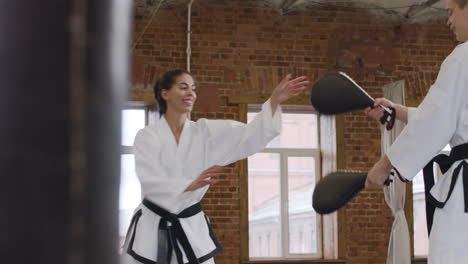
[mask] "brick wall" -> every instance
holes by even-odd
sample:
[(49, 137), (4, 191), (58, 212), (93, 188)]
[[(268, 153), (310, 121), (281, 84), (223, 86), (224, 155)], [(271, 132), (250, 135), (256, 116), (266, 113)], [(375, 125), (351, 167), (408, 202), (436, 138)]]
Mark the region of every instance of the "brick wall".
[[(305, 74), (313, 81), (327, 71), (343, 71), (350, 75), (374, 97), (382, 96), (381, 86), (402, 79), (406, 80), (406, 100), (419, 100), (425, 95), (431, 83), (435, 80), (440, 64), (457, 43), (443, 21), (430, 24), (400, 24), (357, 10), (318, 7), (304, 11), (282, 15), (270, 8), (260, 6), (254, 1), (196, 0), (192, 8), (192, 72), (198, 82), (198, 101), (191, 118), (239, 119), (237, 106), (227, 105), (227, 97), (233, 95), (268, 95), (280, 78), (289, 72), (296, 75)], [(133, 52), (133, 84), (129, 96), (130, 100), (152, 100), (152, 86), (158, 76), (167, 70), (186, 67), (186, 7), (177, 3), (163, 4), (144, 34), (141, 34), (152, 15), (153, 8), (143, 8), (141, 1), (137, 1), (135, 14), (134, 39), (141, 37)], [(392, 220), (391, 212), (386, 207), (382, 191), (364, 191), (345, 210), (346, 228), (346, 258), (349, 263), (384, 263)], [(239, 263), (240, 253), (239, 184), (237, 167), (232, 165), (225, 168), (221, 181), (210, 189), (203, 201), (204, 207), (225, 250), (215, 261), (222, 264)], [(380, 155), (380, 130), (377, 124), (360, 113), (345, 114), (344, 152), (346, 169), (368, 170)]]

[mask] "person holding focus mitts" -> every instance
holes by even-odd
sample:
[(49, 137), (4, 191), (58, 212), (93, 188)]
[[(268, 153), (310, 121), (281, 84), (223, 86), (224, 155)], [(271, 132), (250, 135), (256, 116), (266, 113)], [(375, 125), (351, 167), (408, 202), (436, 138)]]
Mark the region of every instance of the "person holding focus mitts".
[[(408, 108), (404, 106), (395, 104), (385, 99), (377, 99), (375, 103), (376, 108), (364, 110), (367, 114), (377, 120), (382, 116), (382, 109), (376, 106), (380, 104), (396, 108), (396, 118), (408, 124), (387, 152), (369, 171), (366, 183), (367, 187), (382, 187), (393, 167), (403, 179), (410, 180), (424, 167), (428, 219), (429, 237), (429, 249), (428, 264), (459, 264), (468, 262), (468, 106), (468, 42), (468, 6), (468, 0), (448, 0), (447, 7), (449, 12), (448, 25), (455, 34), (458, 40), (462, 41), (443, 62), (436, 80), (418, 108)], [(443, 173), (442, 177), (434, 184), (432, 162), (438, 163)], [(430, 160), (448, 144), (452, 147), (450, 157), (438, 155), (434, 160)]]
[(154, 91), (160, 110), (161, 118), (156, 124), (143, 128), (137, 133), (134, 144), (136, 172), (141, 184), (143, 201), (136, 210), (129, 229), (124, 247), (125, 251), (124, 263), (156, 263), (160, 264), (207, 263), (214, 263), (213, 257), (222, 249), (210, 226), (208, 217), (202, 211), (200, 203), (210, 184), (216, 183), (216, 177), (220, 171), (220, 167), (245, 158), (261, 150), (280, 133), (281, 123), (281, 114), (280, 103), (302, 92), (308, 83), (305, 77), (299, 77), (291, 80), (291, 75), (286, 76), (273, 91), (270, 98), (263, 104), (261, 112), (248, 124), (230, 120), (214, 120), (200, 119), (195, 122), (187, 118), (197, 99), (195, 80), (189, 72), (182, 70), (174, 70), (165, 73), (155, 86)]

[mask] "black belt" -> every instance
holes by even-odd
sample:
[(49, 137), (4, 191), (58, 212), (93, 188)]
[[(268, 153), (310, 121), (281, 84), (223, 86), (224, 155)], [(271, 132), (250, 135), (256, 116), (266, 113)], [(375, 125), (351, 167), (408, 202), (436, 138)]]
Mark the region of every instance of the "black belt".
[(426, 205), (426, 214), (428, 233), (429, 235), (431, 230), (435, 208), (443, 208), (450, 197), (452, 193), (460, 171), (463, 167), (463, 179), (464, 201), (464, 212), (468, 213), (468, 162), (463, 161), (454, 169), (448, 195), (445, 201), (441, 202), (436, 199), (430, 192), (431, 188), (435, 185), (433, 170), (433, 166), (434, 162), (438, 164), (440, 169), (443, 174), (447, 172), (454, 163), (461, 160), (468, 159), (468, 143), (463, 144), (455, 147), (451, 150), (450, 155), (440, 154), (433, 158), (423, 169), (425, 189)]
[[(179, 264), (184, 264), (183, 259), (182, 250), (183, 250), (188, 260), (188, 264), (199, 264), (200, 262), (197, 258), (179, 221), (180, 218), (187, 218), (195, 215), (203, 211), (199, 202), (187, 208), (177, 215), (173, 214), (159, 206), (146, 199), (144, 199), (142, 203), (144, 205), (150, 210), (161, 217), (158, 228), (158, 238), (157, 263), (160, 264), (170, 264), (172, 257), (172, 251), (175, 251), (177, 260)], [(129, 232), (132, 226), (134, 230), (129, 242), (127, 253), (131, 255), (142, 263), (153, 263), (155, 262), (144, 258), (135, 253), (132, 248), (135, 237), (135, 232), (138, 220), (142, 213), (140, 209), (133, 217), (130, 225)], [(182, 249), (178, 246), (181, 245)]]

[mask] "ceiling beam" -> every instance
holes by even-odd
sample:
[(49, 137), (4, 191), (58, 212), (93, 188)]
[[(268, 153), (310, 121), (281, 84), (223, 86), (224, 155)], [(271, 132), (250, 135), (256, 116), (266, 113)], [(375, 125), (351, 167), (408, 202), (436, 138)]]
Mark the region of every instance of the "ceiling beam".
[(282, 12), (283, 13), (287, 12), (297, 1), (298, 3), (298, 0), (283, 0), (279, 6), (279, 8)]
[(411, 18), (422, 11), (441, 1), (442, 0), (426, 0), (425, 2), (411, 6), (408, 10), (405, 15), (406, 18)]

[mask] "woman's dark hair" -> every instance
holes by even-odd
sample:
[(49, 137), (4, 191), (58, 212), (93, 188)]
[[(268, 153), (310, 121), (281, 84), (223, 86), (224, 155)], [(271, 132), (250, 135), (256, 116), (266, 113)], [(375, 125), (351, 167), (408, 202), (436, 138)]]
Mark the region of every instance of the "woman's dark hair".
[(464, 7), (468, 2), (468, 0), (458, 0), (456, 1), (458, 4), (459, 8), (463, 9)]
[(161, 93), (162, 89), (169, 90), (175, 82), (177, 77), (181, 75), (186, 74), (191, 75), (191, 73), (185, 70), (181, 69), (175, 69), (177, 70), (172, 70), (164, 73), (160, 79), (158, 80), (154, 86), (153, 91), (154, 89), (155, 98), (158, 104), (160, 115), (161, 116), (165, 114), (167, 110), (167, 104), (165, 100), (162, 96)]

